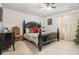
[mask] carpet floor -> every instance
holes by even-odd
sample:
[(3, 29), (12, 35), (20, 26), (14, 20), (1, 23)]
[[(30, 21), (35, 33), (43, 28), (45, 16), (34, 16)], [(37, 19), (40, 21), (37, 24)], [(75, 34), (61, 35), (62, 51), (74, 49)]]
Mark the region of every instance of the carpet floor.
[(74, 45), (76, 44), (72, 41), (68, 41), (64, 40), (53, 42), (47, 45), (43, 46), (42, 51), (38, 51), (38, 47), (37, 47), (32, 43), (29, 42), (25, 40), (23, 41), (16, 41), (15, 45), (15, 49), (17, 50), (13, 51), (12, 47), (6, 51), (3, 51), (2, 55), (79, 55), (79, 45)]

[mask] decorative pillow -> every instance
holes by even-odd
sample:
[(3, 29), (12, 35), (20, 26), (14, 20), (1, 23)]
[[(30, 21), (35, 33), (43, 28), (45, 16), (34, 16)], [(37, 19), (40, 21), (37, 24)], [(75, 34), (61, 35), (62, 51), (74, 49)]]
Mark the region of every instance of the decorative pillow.
[(45, 30), (42, 30), (42, 32), (45, 32)]
[(25, 28), (26, 33), (29, 33), (29, 28)]
[(46, 32), (45, 27), (44, 29), (43, 27), (42, 32)]
[(33, 33), (33, 28), (29, 28), (29, 33)]
[(38, 27), (34, 27), (33, 30), (34, 33), (38, 33), (39, 30)]

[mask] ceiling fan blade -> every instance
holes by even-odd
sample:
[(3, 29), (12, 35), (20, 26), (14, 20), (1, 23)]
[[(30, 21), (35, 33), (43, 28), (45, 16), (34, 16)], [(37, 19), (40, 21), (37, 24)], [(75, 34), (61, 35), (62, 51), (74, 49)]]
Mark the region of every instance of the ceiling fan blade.
[(57, 8), (54, 6), (49, 6), (52, 8)]
[(43, 4), (47, 7), (50, 6), (50, 3), (45, 3)]
[(56, 3), (51, 3), (51, 5), (54, 5)]

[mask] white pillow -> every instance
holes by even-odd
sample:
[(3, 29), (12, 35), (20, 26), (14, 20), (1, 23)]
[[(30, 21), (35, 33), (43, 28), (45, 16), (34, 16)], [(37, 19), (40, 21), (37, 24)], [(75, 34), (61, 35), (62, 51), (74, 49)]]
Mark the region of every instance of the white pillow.
[(29, 28), (25, 28), (26, 33), (29, 33)]

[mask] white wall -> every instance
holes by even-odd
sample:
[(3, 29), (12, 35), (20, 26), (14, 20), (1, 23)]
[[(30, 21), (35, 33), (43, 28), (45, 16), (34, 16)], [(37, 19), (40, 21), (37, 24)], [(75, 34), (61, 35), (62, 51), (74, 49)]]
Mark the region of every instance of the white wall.
[(40, 20), (44, 20), (42, 18), (34, 15), (20, 12), (9, 9), (3, 8), (3, 13), (4, 17), (3, 15), (3, 21), (4, 27), (9, 27), (10, 30), (12, 28), (10, 27), (16, 26), (16, 25), (20, 27), (21, 31), (21, 35), (22, 33), (22, 24), (23, 20), (26, 20), (26, 22), (33, 21), (38, 22), (38, 23), (42, 21)]
[[(60, 13), (56, 14), (46, 17), (42, 18), (44, 17), (39, 17), (35, 15), (29, 14), (24, 13), (16, 11), (9, 9), (3, 8), (4, 13), (3, 11), (3, 13), (4, 17), (3, 15), (3, 20), (4, 26), (11, 28), (13, 26), (17, 25), (21, 27), (21, 34), (22, 32), (22, 24), (23, 20), (26, 20), (26, 22), (33, 21), (35, 21), (39, 23), (41, 20), (42, 25), (45, 26), (47, 32), (53, 32), (51, 31), (56, 32), (57, 31), (57, 27), (58, 29), (60, 25), (60, 19), (59, 21), (60, 17), (60, 16), (65, 15), (71, 14), (77, 12), (79, 12), (79, 9), (75, 9), (73, 10)], [(52, 25), (48, 25), (47, 23), (47, 19), (50, 19), (48, 18), (52, 18)]]
[(2, 3), (0, 3), (0, 7), (2, 7)]
[[(58, 21), (59, 23), (58, 18), (58, 16), (51, 16), (53, 17), (44, 18), (43, 23), (43, 24), (45, 27), (47, 32), (56, 32), (59, 25)], [(51, 18), (52, 20), (52, 25), (48, 25), (48, 24), (47, 20)]]
[[(62, 12), (62, 13), (54, 14), (54, 15), (52, 15), (45, 18), (45, 20), (44, 20), (44, 24), (46, 26), (46, 30), (47, 32), (56, 32), (58, 27), (60, 31), (60, 37), (61, 39), (65, 39), (65, 40), (73, 40), (75, 38), (75, 35), (76, 35), (76, 30), (77, 30), (77, 24), (79, 24), (77, 22), (79, 18), (79, 8), (78, 9), (74, 9), (74, 10), (66, 11), (66, 12)], [(52, 18), (52, 25), (49, 25), (47, 24), (47, 19), (49, 19)], [(72, 25), (67, 25), (67, 24), (72, 24)], [(66, 15), (67, 17), (65, 17)], [(66, 30), (67, 28), (68, 30)], [(64, 30), (62, 31), (62, 30)], [(62, 18), (63, 17), (63, 18)], [(69, 18), (68, 17), (69, 17)], [(68, 22), (67, 22), (68, 21)], [(69, 32), (68, 32), (69, 31)]]
[[(68, 11), (56, 14), (46, 17), (43, 22), (45, 23), (43, 23), (46, 27), (46, 31), (51, 32), (53, 31), (54, 32), (58, 31), (57, 30), (58, 27), (59, 29), (60, 23), (60, 17), (66, 15), (75, 13), (79, 13), (79, 9), (75, 9)], [(52, 18), (52, 25), (48, 25), (47, 23), (47, 19), (49, 19)]]

